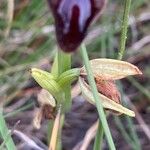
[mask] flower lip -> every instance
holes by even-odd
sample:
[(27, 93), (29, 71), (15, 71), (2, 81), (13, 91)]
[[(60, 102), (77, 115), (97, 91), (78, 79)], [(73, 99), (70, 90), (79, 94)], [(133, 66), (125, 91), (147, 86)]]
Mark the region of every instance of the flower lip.
[(88, 27), (93, 21), (97, 15), (101, 12), (103, 7), (105, 3), (105, 0), (58, 0), (56, 1), (52, 0), (48, 0), (48, 2), (50, 6), (55, 20), (56, 34), (57, 40), (60, 47), (63, 51), (67, 52), (71, 52), (76, 50), (79, 46), (83, 40), (86, 35)]

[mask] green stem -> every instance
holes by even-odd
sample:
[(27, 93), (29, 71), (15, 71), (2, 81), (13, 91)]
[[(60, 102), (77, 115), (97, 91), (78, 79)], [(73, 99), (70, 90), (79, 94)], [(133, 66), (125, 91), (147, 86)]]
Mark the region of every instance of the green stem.
[(130, 117), (126, 116), (126, 119), (128, 123), (129, 129), (130, 134), (134, 142), (135, 148), (136, 146), (136, 150), (141, 150), (141, 146), (140, 141), (138, 137), (134, 127), (133, 128), (133, 124), (134, 126), (133, 121)]
[(129, 12), (130, 12), (131, 0), (125, 0), (124, 15), (123, 15), (122, 30), (121, 37), (120, 46), (120, 50), (118, 55), (118, 59), (121, 60), (123, 57), (125, 50), (126, 41), (127, 37), (128, 26)]
[(107, 140), (108, 143), (111, 150), (115, 150), (116, 149), (111, 135), (108, 125), (105, 114), (103, 108), (102, 104), (101, 103), (99, 98), (97, 89), (95, 81), (93, 75), (92, 70), (90, 65), (88, 56), (85, 45), (83, 43), (81, 46), (81, 52), (84, 63), (87, 73), (88, 80), (93, 94), (94, 100), (95, 98), (96, 106), (98, 111), (99, 117), (101, 121), (103, 127)]
[(48, 144), (51, 138), (53, 126), (54, 124), (54, 120), (50, 120), (48, 123), (47, 130), (48, 134), (47, 135), (47, 142)]
[(58, 135), (58, 139), (57, 143), (56, 150), (62, 150), (62, 139), (61, 141), (62, 133), (62, 129), (64, 124), (65, 116), (63, 113), (61, 116), (60, 122), (60, 126)]
[[(64, 53), (63, 51), (59, 50), (58, 53), (58, 73), (59, 75), (64, 72), (70, 69), (71, 69), (71, 55), (69, 54)], [(65, 86), (63, 90), (64, 90), (65, 96), (65, 100), (63, 104), (62, 105), (63, 109), (62, 107), (63, 111), (64, 111), (66, 112), (70, 110), (71, 106), (71, 84), (66, 86)]]
[[(55, 57), (54, 62), (52, 67), (51, 72), (54, 76), (58, 77), (64, 72), (70, 69), (71, 69), (71, 54), (67, 54), (62, 51), (63, 50), (58, 50)], [(65, 94), (65, 98), (64, 98), (65, 100), (63, 104), (62, 105), (63, 109), (62, 107), (63, 111), (65, 111), (66, 112), (70, 110), (71, 106), (71, 84), (66, 86), (63, 89)]]
[(64, 72), (70, 69), (71, 67), (71, 55), (69, 54), (64, 53), (62, 50), (58, 50), (58, 69), (59, 75)]
[[(125, 0), (124, 15), (123, 14), (122, 30), (121, 36), (120, 47), (120, 51), (118, 56), (118, 60), (119, 59), (121, 60), (123, 57), (125, 50), (126, 41), (127, 37), (128, 24), (129, 12), (130, 12), (131, 0)], [(126, 119), (128, 123), (130, 132), (134, 141), (132, 141), (132, 140), (128, 134), (126, 132), (119, 118), (117, 117), (115, 117), (115, 120), (120, 129), (126, 140), (127, 141), (129, 142), (133, 149), (141, 149), (141, 147), (139, 141), (139, 140), (135, 131), (132, 127), (133, 125), (132, 120), (127, 116), (126, 115)]]
[(57, 51), (55, 56), (53, 65), (51, 71), (52, 74), (57, 77), (59, 76), (64, 72), (70, 69), (71, 67), (71, 55), (69, 54), (64, 53), (63, 51), (58, 49), (58, 51)]
[(101, 125), (100, 120), (99, 122), (97, 132), (95, 139), (94, 145), (94, 149), (92, 150), (101, 150), (102, 148), (103, 134), (104, 133), (103, 130), (102, 123)]
[(16, 147), (12, 139), (9, 129), (8, 129), (5, 121), (2, 113), (2, 108), (0, 108), (0, 133), (3, 139), (8, 150), (16, 150)]
[[(133, 141), (133, 146), (136, 147), (137, 150), (141, 150), (140, 140), (139, 139), (135, 129), (133, 126), (134, 126), (133, 121), (133, 119), (128, 116), (125, 116), (125, 120), (126, 119), (129, 131), (130, 132), (125, 133), (130, 137), (131, 137), (131, 141)], [(125, 101), (125, 97), (122, 85), (119, 81), (118, 83), (120, 88), (120, 90), (122, 97), (122, 101), (123, 99), (122, 104), (125, 106), (127, 106), (127, 102)], [(123, 124), (122, 123), (119, 117), (117, 118), (120, 120), (120, 124)], [(123, 127), (125, 131), (125, 127), (122, 125), (122, 129)]]
[(144, 87), (138, 82), (135, 80), (136, 79), (132, 77), (128, 77), (129, 82), (131, 82), (131, 84), (135, 87), (148, 98), (149, 101), (150, 99), (150, 95), (149, 90)]
[[(58, 78), (62, 73), (70, 69), (71, 69), (71, 55), (69, 54), (67, 54), (60, 50), (59, 49), (56, 53), (53, 65), (51, 71), (51, 72), (54, 76)], [(57, 148), (58, 149), (60, 150), (61, 148), (61, 130), (63, 126), (64, 120), (64, 113), (70, 110), (71, 106), (71, 85), (72, 84), (68, 85), (63, 88), (63, 92), (65, 93), (64, 101), (62, 105), (62, 116), (63, 116), (61, 120), (61, 126), (58, 136)], [(60, 101), (62, 101), (61, 99)]]

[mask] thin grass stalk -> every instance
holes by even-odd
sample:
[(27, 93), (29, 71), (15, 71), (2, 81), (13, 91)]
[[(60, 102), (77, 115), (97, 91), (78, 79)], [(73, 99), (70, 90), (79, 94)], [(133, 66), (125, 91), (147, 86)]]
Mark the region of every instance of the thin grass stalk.
[(133, 128), (134, 123), (133, 125), (133, 120), (127, 116), (126, 115), (126, 120), (127, 120), (130, 132), (130, 134), (133, 140), (134, 140), (135, 146), (137, 150), (141, 150), (140, 140), (139, 140), (134, 127)]
[(10, 29), (11, 29), (11, 25), (13, 20), (14, 10), (14, 0), (7, 0), (7, 8), (8, 6), (7, 11), (7, 27), (4, 32), (4, 36), (6, 39), (9, 35)]
[(150, 100), (150, 95), (149, 90), (148, 90), (145, 88), (135, 80), (136, 79), (132, 77), (128, 77), (129, 82), (131, 82), (131, 84), (135, 87), (142, 93)]
[[(71, 54), (67, 54), (60, 50), (58, 50), (58, 55), (57, 60), (58, 68), (57, 66), (58, 70), (58, 76), (62, 73), (70, 69), (71, 69)], [(71, 85), (72, 84), (68, 85), (63, 88), (65, 95), (65, 102), (62, 107), (64, 107), (62, 108), (66, 111), (69, 111), (71, 107)]]
[(54, 125), (54, 120), (50, 120), (48, 123), (47, 128), (47, 134), (48, 132), (47, 137), (47, 143), (49, 144), (50, 139), (51, 139), (53, 127)]
[[(133, 118), (128, 117), (130, 116), (125, 116), (125, 120), (126, 119), (129, 130), (129, 133), (126, 133), (130, 135), (128, 136), (131, 137), (131, 141), (133, 138), (134, 144), (137, 150), (141, 150), (141, 147), (140, 142), (138, 138), (138, 136), (133, 126), (134, 126), (132, 119)], [(121, 92), (121, 93), (123, 96), (123, 105), (127, 106), (127, 104), (125, 100), (124, 91), (123, 93), (123, 88), (120, 82), (119, 83), (120, 88)], [(120, 120), (121, 125), (122, 123), (120, 119), (121, 118), (117, 118)], [(125, 130), (124, 126), (122, 125), (122, 126), (124, 129)]]
[(4, 118), (7, 118), (12, 117), (20, 113), (21, 112), (30, 108), (33, 106), (34, 106), (34, 102), (31, 103), (26, 105), (18, 109), (3, 115)]
[(60, 106), (56, 117), (54, 123), (53, 130), (52, 128), (52, 133), (50, 141), (49, 150), (56, 150), (56, 148), (58, 144), (57, 142), (58, 142), (60, 125), (61, 119), (61, 106)]
[(62, 129), (64, 124), (65, 116), (66, 115), (62, 114), (60, 120), (61, 118), (60, 123), (59, 131), (58, 136), (58, 137), (57, 141), (58, 140), (56, 148), (56, 150), (62, 150), (63, 146), (62, 148), (62, 139), (61, 141), (62, 137), (61, 139), (62, 135)]
[(94, 145), (94, 149), (92, 150), (102, 150), (103, 137), (103, 133), (104, 133), (102, 125), (100, 121), (99, 122), (98, 127), (95, 139)]
[[(126, 42), (127, 37), (128, 25), (129, 15), (131, 4), (131, 0), (125, 0), (125, 4), (123, 17), (122, 28), (121, 37), (120, 46), (120, 50), (118, 55), (118, 59), (121, 60), (122, 60), (123, 56), (125, 52)], [(128, 134), (126, 132), (120, 120), (120, 118), (116, 117), (115, 116), (115, 120), (119, 127), (127, 142), (131, 145), (133, 149), (141, 149), (139, 144), (138, 141), (139, 141), (137, 135), (135, 131), (132, 127), (133, 126), (132, 121), (127, 115), (126, 118), (126, 119), (128, 123), (130, 131), (133, 137), (132, 137), (134, 141), (132, 142), (131, 142), (132, 140)]]
[(96, 85), (92, 71), (89, 61), (88, 55), (86, 49), (85, 45), (83, 43), (81, 46), (81, 53), (83, 60), (87, 73), (88, 80), (91, 88), (91, 90), (93, 94), (94, 100), (95, 98), (96, 106), (98, 111), (99, 117), (101, 121), (104, 131), (104, 132), (106, 136), (109, 147), (111, 150), (115, 150), (116, 149), (111, 135), (110, 130), (108, 126), (108, 125), (105, 114), (103, 108), (102, 104), (101, 103), (99, 98), (97, 89)]
[(2, 112), (2, 108), (0, 108), (0, 133), (3, 139), (6, 146), (7, 150), (17, 150), (15, 145), (12, 139), (9, 129), (8, 129), (4, 118)]
[(127, 36), (128, 26), (129, 15), (131, 3), (131, 0), (125, 0), (125, 4), (123, 16), (122, 29), (121, 34), (120, 49), (118, 56), (118, 58), (120, 61), (123, 57), (125, 50)]
[(106, 55), (106, 48), (107, 50), (106, 43), (106, 35), (103, 35), (101, 38), (101, 57), (104, 57), (105, 59)]
[(125, 129), (124, 128), (123, 124), (121, 122), (120, 118), (119, 118), (116, 116), (114, 116), (115, 124), (116, 122), (117, 126), (120, 130), (124, 138), (127, 142), (128, 144), (129, 142), (129, 144), (133, 150), (137, 150), (137, 146), (136, 148), (135, 143), (130, 137), (127, 133)]

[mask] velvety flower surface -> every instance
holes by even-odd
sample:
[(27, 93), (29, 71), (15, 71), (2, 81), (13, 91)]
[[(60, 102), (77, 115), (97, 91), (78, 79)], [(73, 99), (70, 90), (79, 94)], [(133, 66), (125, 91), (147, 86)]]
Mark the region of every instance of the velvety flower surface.
[(55, 21), (56, 34), (57, 40), (59, 45), (62, 50), (67, 52), (71, 52), (77, 49), (79, 45), (80, 45), (86, 34), (88, 27), (93, 20), (102, 9), (104, 5), (105, 0), (48, 0), (48, 2), (52, 11)]

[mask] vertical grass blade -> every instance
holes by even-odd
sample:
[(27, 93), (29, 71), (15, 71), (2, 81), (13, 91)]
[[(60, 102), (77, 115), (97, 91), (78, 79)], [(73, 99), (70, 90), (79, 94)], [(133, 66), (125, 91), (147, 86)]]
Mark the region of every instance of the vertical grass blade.
[(4, 141), (7, 148), (7, 150), (16, 150), (16, 147), (12, 139), (9, 129), (8, 129), (5, 121), (2, 113), (2, 108), (0, 108), (0, 133)]
[(114, 119), (116, 124), (123, 136), (126, 141), (131, 147), (133, 150), (137, 150), (137, 149), (134, 142), (130, 137), (124, 128), (123, 124), (121, 122), (120, 118), (115, 116)]
[[(134, 129), (134, 124), (132, 118), (128, 117), (130, 116), (125, 116), (125, 117), (129, 131), (129, 132), (126, 133), (129, 137), (132, 142), (129, 141), (129, 144), (133, 142), (134, 147), (138, 150), (141, 150), (141, 146), (140, 141), (136, 132), (135, 127)], [(126, 97), (125, 97), (122, 85), (120, 82), (118, 82), (119, 84), (121, 94), (123, 98), (122, 99), (123, 101), (122, 102), (124, 106), (127, 106), (128, 105), (126, 101), (125, 100)], [(119, 117), (118, 118), (120, 122), (121, 125), (122, 123)], [(124, 129), (125, 132), (125, 128), (122, 124), (122, 128)], [(123, 135), (124, 137), (124, 134)]]
[(103, 128), (101, 122), (99, 121), (97, 132), (95, 139), (94, 145), (94, 149), (92, 150), (102, 150), (102, 146), (103, 136)]
[(129, 11), (130, 13), (131, 0), (125, 0), (125, 4), (123, 18), (122, 27), (121, 38), (120, 45), (120, 49), (118, 57), (119, 61), (120, 60), (122, 59), (125, 51), (125, 48), (127, 36), (128, 25)]
[(81, 46), (81, 53), (84, 63), (87, 73), (88, 80), (91, 88), (91, 90), (93, 94), (94, 100), (95, 98), (96, 106), (98, 111), (99, 117), (101, 121), (104, 131), (105, 135), (106, 135), (107, 141), (109, 145), (109, 147), (111, 150), (115, 150), (116, 149), (111, 135), (108, 125), (104, 111), (101, 103), (99, 99), (98, 93), (95, 81), (93, 75), (92, 70), (90, 65), (88, 56), (85, 45), (83, 43)]
[(141, 150), (141, 144), (136, 132), (134, 126), (132, 119), (130, 117), (126, 116), (126, 119), (129, 127), (130, 133), (131, 136), (134, 141), (136, 148), (136, 150)]
[[(59, 50), (58, 53), (58, 73), (59, 75), (64, 72), (70, 69), (71, 69), (71, 54), (67, 54), (65, 53), (61, 50)], [(63, 107), (65, 111), (65, 112), (69, 111), (71, 107), (71, 85), (71, 84), (64, 87), (65, 99), (65, 104), (64, 102)]]

